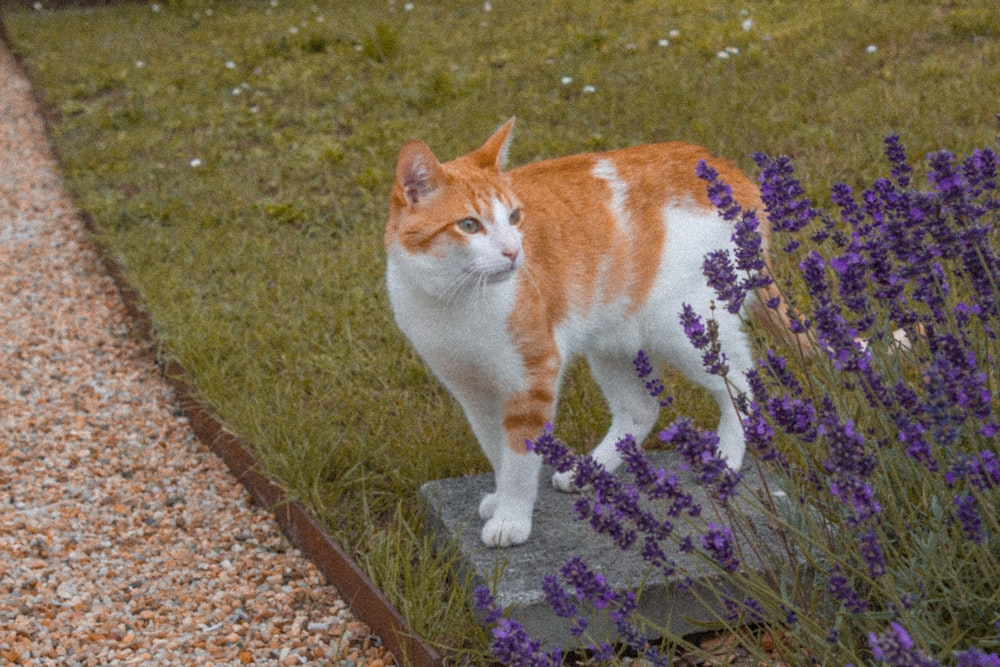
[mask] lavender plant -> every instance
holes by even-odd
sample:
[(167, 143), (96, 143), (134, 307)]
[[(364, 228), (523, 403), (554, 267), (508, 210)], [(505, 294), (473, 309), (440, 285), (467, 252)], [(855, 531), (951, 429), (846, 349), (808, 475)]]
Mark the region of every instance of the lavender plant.
[[(609, 474), (591, 460), (575, 455), (548, 430), (531, 447), (562, 471), (576, 466), (588, 490), (576, 503), (577, 515), (618, 549), (638, 549), (654, 576), (683, 576), (688, 563), (668, 555), (664, 545), (672, 539), (681, 555), (710, 563), (719, 574), (720, 626), (735, 631), (746, 622), (768, 623), (780, 641), (771, 658), (787, 664), (1000, 666), (1000, 478), (997, 351), (1000, 332), (999, 158), (991, 149), (977, 150), (961, 161), (945, 150), (927, 156), (926, 186), (919, 188), (898, 135), (884, 139), (890, 174), (859, 194), (843, 183), (832, 187), (830, 212), (807, 200), (789, 159), (755, 155), (774, 246), (786, 254), (793, 271), (776, 285), (786, 298), (766, 302), (774, 315), (814, 341), (816, 353), (764, 343), (762, 356), (750, 376), (750, 395), (734, 397), (734, 409), (741, 411), (750, 462), (743, 475), (767, 472), (780, 483), (783, 500), (744, 493), (742, 480), (718, 459), (716, 435), (679, 416), (659, 437), (683, 456), (686, 477), (708, 488), (712, 508), (697, 505), (676, 472), (653, 468), (631, 437), (619, 443), (631, 481)], [(601, 577), (576, 558), (544, 583), (555, 613), (575, 620), (574, 631), (596, 663), (614, 654), (613, 639), (589, 638), (583, 607), (607, 610), (621, 636), (616, 640), (661, 665), (668, 657), (643, 635), (657, 620), (635, 618), (635, 598), (608, 590)], [(721, 306), (738, 313), (750, 292), (767, 286), (756, 211), (742, 211), (712, 169), (702, 163), (698, 172), (720, 214), (734, 222), (734, 251), (707, 255), (703, 268)], [(541, 650), (514, 621), (504, 619), (483, 590), (482, 605), (494, 623), (494, 650), (506, 664), (560, 664), (562, 650)], [(703, 321), (687, 306), (678, 318), (693, 345), (703, 351), (706, 371), (724, 376), (729, 372), (711, 320)], [(731, 503), (734, 497), (757, 506), (779, 530), (780, 539), (764, 538)], [(640, 352), (635, 369), (665, 408), (672, 404), (648, 359)]]

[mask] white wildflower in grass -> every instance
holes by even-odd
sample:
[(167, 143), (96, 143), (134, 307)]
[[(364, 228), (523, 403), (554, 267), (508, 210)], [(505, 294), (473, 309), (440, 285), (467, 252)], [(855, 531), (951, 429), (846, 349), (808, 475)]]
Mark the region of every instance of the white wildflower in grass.
[(236, 64), (235, 62), (231, 60), (227, 60), (224, 64), (225, 68), (231, 70), (236, 68)]
[(870, 54), (875, 53), (878, 51), (878, 46), (874, 44), (871, 44), (866, 47), (866, 52)]
[(731, 56), (727, 50), (721, 50), (716, 53), (716, 57), (719, 59), (727, 59)]
[(300, 29), (296, 26), (292, 26), (287, 30), (290, 34), (294, 35), (298, 34), (299, 30)]
[(40, 2), (34, 2), (32, 6), (32, 7), (35, 11), (39, 11), (43, 9), (43, 4)]
[(403, 7), (405, 11), (412, 11), (415, 5), (411, 2), (406, 2)]
[(730, 46), (725, 48), (725, 51), (731, 55), (735, 55), (739, 53), (740, 51), (738, 47), (734, 47)]
[(669, 46), (670, 42), (667, 38), (662, 38), (658, 40), (657, 44), (661, 47), (665, 47)]
[(680, 36), (681, 32), (679, 29), (671, 29), (668, 34), (669, 37), (674, 39)]
[(562, 77), (561, 77), (560, 81), (562, 85), (568, 85), (572, 83), (573, 81), (572, 77), (568, 76), (564, 76)]
[(203, 164), (202, 160), (199, 158), (193, 158), (189, 163), (190, 167), (195, 169), (200, 168)]
[(155, 3), (150, 6), (151, 11), (155, 13), (159, 13), (161, 9), (160, 5), (156, 3)]
[(146, 67), (147, 63), (143, 60), (140, 59), (135, 61), (135, 68), (140, 69), (142, 69)]
[(750, 18), (746, 18), (742, 21), (741, 26), (744, 31), (750, 31), (753, 26), (753, 20)]
[(596, 92), (596, 88), (592, 85), (583, 85), (582, 92), (585, 94), (592, 94)]
[(483, 11), (488, 12), (492, 11), (492, 4), (488, 0), (483, 3)]
[(243, 91), (242, 90), (241, 88), (237, 87), (238, 88), (233, 88), (231, 92), (232, 96), (237, 96), (241, 95)]

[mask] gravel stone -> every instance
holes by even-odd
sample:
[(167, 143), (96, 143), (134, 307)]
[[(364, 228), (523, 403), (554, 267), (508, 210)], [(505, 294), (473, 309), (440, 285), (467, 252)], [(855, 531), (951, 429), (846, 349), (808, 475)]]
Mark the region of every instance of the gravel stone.
[(307, 560), (287, 543), (273, 520), (228, 473), (221, 461), (196, 439), (146, 350), (129, 337), (124, 306), (85, 234), (78, 212), (66, 197), (30, 87), (11, 55), (0, 45), (0, 559), (0, 665), (196, 665), (394, 664), (392, 657)]

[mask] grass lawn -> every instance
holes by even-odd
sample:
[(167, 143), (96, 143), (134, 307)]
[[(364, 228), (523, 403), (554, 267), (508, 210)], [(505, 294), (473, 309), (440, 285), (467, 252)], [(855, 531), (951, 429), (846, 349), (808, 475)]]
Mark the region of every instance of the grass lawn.
[[(468, 660), (476, 660), (486, 641), (465, 603), (461, 584), (442, 575), (447, 556), (433, 556), (421, 532), (415, 499), (420, 484), (431, 479), (489, 470), (457, 406), (415, 357), (393, 323), (383, 284), (382, 231), (398, 148), (409, 137), (423, 138), (443, 160), (475, 147), (511, 115), (519, 117), (510, 159), (515, 164), (570, 153), (676, 139), (702, 144), (754, 171), (751, 152), (792, 155), (812, 197), (826, 202), (831, 183), (863, 184), (883, 173), (882, 136), (897, 130), (915, 161), (939, 147), (961, 154), (994, 143), (1000, 98), (1000, 6), (978, 0), (890, 3), (873, 0), (705, 2), (555, 0), (550, 2), (470, 1), (183, 0), (55, 10), (8, 2), (2, 15), (14, 48), (23, 58), (52, 117), (52, 135), (70, 191), (99, 224), (101, 243), (122, 262), (154, 319), (158, 345), (186, 368), (204, 401), (252, 446), (269, 474), (314, 511), (425, 637)], [(583, 449), (597, 441), (608, 421), (598, 392), (581, 366), (569, 376), (556, 433)], [(714, 426), (711, 401), (693, 389), (679, 392), (679, 410)]]

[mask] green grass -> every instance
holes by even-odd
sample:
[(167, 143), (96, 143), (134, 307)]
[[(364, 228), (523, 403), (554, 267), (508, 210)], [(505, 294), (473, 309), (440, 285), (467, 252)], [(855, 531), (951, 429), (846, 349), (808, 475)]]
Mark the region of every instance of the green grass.
[[(831, 182), (865, 183), (881, 173), (881, 136), (897, 130), (914, 157), (944, 146), (958, 153), (992, 144), (1000, 101), (1000, 8), (976, 1), (887, 3), (874, 1), (733, 3), (577, 0), (530, 3), (428, 2), (350, 1), (186, 1), (53, 11), (7, 8), (3, 17), (15, 49), (24, 59), (52, 116), (52, 134), (70, 192), (98, 222), (101, 242), (123, 263), (154, 319), (158, 343), (187, 369), (201, 397), (251, 445), (271, 476), (304, 502), (352, 552), (425, 638), (472, 661), (485, 644), (455, 583), (444, 578), (448, 556), (432, 556), (415, 511), (417, 488), (429, 479), (488, 470), (459, 409), (410, 351), (393, 324), (383, 286), (382, 225), (398, 147), (409, 137), (423, 138), (443, 160), (475, 147), (509, 116), (519, 116), (511, 157), (514, 164), (574, 152), (677, 139), (703, 144), (752, 170), (751, 151), (789, 154), (819, 201)], [(571, 373), (560, 412), (559, 435), (582, 448), (596, 442), (607, 422), (599, 394), (580, 366)], [(712, 425), (711, 403), (691, 388), (680, 393), (681, 409)]]

